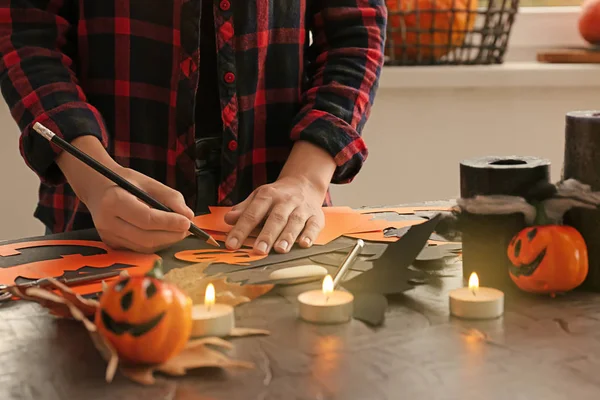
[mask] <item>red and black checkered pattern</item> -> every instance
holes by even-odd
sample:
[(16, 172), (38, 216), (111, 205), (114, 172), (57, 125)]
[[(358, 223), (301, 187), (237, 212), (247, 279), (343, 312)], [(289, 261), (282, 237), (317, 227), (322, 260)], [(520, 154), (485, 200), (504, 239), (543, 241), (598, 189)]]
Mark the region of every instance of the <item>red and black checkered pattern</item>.
[[(99, 137), (115, 160), (181, 191), (193, 209), (196, 195), (194, 155), (196, 91), (201, 97), (203, 88), (198, 86), (201, 0), (2, 0), (0, 11), (0, 83), (3, 95), (21, 131), (20, 150), (27, 164), (41, 178), (40, 199), (35, 215), (55, 232), (93, 227), (91, 217), (53, 161), (58, 150), (31, 130), (37, 120), (68, 141), (85, 134)], [(349, 183), (358, 172), (368, 154), (361, 133), (373, 102), (382, 65), (387, 13), (384, 0), (213, 0), (217, 52), (218, 80), (223, 126), (222, 177), (218, 195), (220, 205), (231, 205), (243, 200), (258, 186), (275, 181), (295, 140), (306, 140), (325, 148), (338, 164), (332, 183)], [(309, 47), (309, 30), (313, 35), (313, 43)]]

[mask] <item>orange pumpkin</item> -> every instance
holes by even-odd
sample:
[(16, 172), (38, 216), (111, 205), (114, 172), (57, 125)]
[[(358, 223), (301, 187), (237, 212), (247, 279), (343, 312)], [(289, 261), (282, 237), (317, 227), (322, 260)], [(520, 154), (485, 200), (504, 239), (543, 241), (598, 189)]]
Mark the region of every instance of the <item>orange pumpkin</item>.
[(586, 244), (581, 234), (574, 227), (552, 224), (547, 225), (538, 225), (525, 228), (513, 237), (508, 247), (507, 254), (511, 264), (509, 274), (514, 283), (521, 289), (527, 292), (549, 294), (553, 296), (557, 293), (570, 291), (583, 283), (588, 273), (588, 254)]
[(192, 300), (175, 286), (162, 280), (161, 262), (157, 261), (151, 271), (144, 275), (123, 278), (109, 285), (101, 296), (95, 318), (95, 322), (99, 331), (114, 347), (120, 358), (127, 363), (156, 364), (163, 363), (181, 351), (189, 340), (192, 327)]
[(409, 61), (417, 61), (420, 53), (422, 61), (437, 60), (463, 44), (467, 32), (473, 29), (477, 15), (478, 0), (385, 0), (388, 11), (388, 34), (386, 50), (386, 55), (393, 56), (397, 60), (403, 60), (404, 53)]

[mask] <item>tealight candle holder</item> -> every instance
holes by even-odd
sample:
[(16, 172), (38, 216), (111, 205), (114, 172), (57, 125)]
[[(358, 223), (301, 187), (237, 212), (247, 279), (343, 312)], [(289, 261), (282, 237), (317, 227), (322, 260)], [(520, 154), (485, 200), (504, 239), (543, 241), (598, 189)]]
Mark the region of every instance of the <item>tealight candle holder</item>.
[(204, 300), (204, 304), (197, 304), (192, 307), (192, 337), (201, 337), (210, 336), (223, 337), (229, 335), (235, 326), (234, 308), (226, 304), (217, 304), (215, 301), (215, 289), (213, 284), (209, 283), (206, 288)]
[(476, 273), (474, 272), (470, 275), (468, 288), (465, 287), (453, 290), (449, 293), (450, 300), (449, 304), (450, 308), (450, 312), (453, 316), (466, 319), (493, 319), (502, 316), (504, 312), (504, 293), (498, 289), (483, 287), (479, 287), (479, 279)]
[(299, 314), (302, 319), (308, 322), (322, 324), (336, 324), (348, 322), (352, 317), (354, 296), (349, 292), (334, 290), (333, 279), (328, 275), (324, 278), (321, 290), (313, 290), (302, 293), (298, 296), (299, 308)]

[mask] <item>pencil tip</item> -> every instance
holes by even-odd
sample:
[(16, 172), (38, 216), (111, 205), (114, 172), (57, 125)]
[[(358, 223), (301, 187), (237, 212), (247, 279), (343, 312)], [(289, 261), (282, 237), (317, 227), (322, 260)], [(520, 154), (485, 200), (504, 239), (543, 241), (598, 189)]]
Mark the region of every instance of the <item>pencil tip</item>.
[(210, 237), (208, 237), (210, 238), (206, 241), (210, 244), (217, 247), (221, 247), (220, 246), (216, 240), (214, 238)]

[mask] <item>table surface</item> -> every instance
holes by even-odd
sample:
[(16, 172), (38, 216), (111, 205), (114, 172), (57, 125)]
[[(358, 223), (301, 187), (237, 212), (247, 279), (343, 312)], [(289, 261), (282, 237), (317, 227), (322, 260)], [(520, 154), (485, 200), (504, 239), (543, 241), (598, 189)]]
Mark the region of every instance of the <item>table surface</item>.
[(386, 399), (490, 399), (599, 399), (600, 393), (600, 294), (576, 292), (556, 298), (526, 296), (513, 301), (507, 300), (505, 315), (500, 319), (489, 321), (465, 321), (449, 317), (447, 291), (463, 285), (460, 264), (448, 266), (436, 284), (423, 285), (401, 295), (389, 297), (390, 304), (383, 327), (373, 329), (356, 320), (344, 325), (317, 326), (302, 322), (296, 316), (293, 294), (303, 289), (288, 287), (285, 292), (276, 291), (236, 309), (237, 326), (270, 329), (271, 335), (232, 339), (232, 357), (254, 362), (257, 368), (250, 370), (199, 369), (182, 378), (159, 377), (154, 386), (146, 387), (131, 382), (118, 374), (110, 385), (104, 381), (105, 364), (80, 323), (53, 318), (39, 305), (20, 301), (0, 307), (0, 400), (39, 399), (181, 400), (238, 399), (282, 400), (311, 399), (373, 400)]

